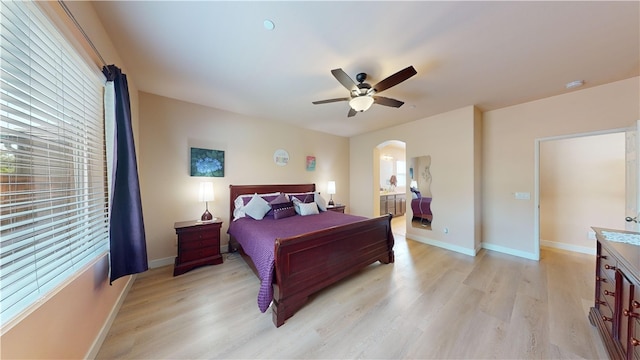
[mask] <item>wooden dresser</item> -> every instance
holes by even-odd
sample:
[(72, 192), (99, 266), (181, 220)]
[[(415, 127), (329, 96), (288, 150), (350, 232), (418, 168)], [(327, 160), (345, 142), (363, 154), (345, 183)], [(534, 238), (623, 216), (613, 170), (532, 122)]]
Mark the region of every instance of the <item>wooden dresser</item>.
[(597, 243), (597, 250), (595, 280), (595, 302), (589, 313), (589, 320), (598, 330), (609, 354), (612, 359), (640, 359), (640, 246), (617, 241), (609, 241), (605, 235), (609, 232), (628, 234), (639, 234), (632, 232), (599, 228), (593, 228), (596, 233)]
[(406, 211), (406, 195), (403, 193), (389, 193), (385, 194), (380, 194), (380, 215), (383, 215), (391, 213), (394, 217), (404, 215)]
[(221, 264), (223, 260), (220, 250), (220, 234), (222, 222), (220, 219), (204, 223), (196, 221), (175, 222), (174, 226), (177, 236), (177, 256), (175, 260), (174, 272), (174, 276), (182, 274), (194, 268), (204, 265), (210, 265)]

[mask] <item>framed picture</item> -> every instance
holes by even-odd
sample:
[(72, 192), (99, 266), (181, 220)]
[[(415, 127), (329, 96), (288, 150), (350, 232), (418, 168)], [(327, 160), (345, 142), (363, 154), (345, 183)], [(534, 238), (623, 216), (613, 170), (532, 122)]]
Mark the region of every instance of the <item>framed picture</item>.
[(190, 173), (191, 176), (213, 177), (224, 177), (224, 151), (218, 150), (212, 150), (192, 147), (191, 150)]
[(306, 170), (309, 171), (314, 171), (316, 166), (316, 160), (315, 156), (307, 156), (306, 159)]

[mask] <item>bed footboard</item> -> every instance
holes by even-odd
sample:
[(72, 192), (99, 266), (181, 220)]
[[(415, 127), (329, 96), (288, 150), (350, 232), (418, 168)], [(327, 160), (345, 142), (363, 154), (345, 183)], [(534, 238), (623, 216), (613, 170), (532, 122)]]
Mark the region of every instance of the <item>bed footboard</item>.
[(274, 324), (278, 327), (302, 307), (310, 295), (377, 261), (385, 264), (394, 262), (394, 254), (393, 250), (394, 240), (391, 228), (391, 214), (347, 225), (321, 230), (298, 236), (284, 239), (277, 239), (275, 245), (275, 280), (272, 308)]

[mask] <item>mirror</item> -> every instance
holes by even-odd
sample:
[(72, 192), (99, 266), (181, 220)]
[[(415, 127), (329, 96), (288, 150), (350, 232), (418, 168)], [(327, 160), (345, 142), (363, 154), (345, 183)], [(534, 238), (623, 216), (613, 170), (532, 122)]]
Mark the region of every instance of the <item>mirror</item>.
[(431, 163), (431, 155), (411, 158), (408, 165), (409, 169), (409, 182), (411, 190), (411, 200), (409, 208), (412, 218), (411, 223), (413, 227), (431, 230), (431, 224), (433, 219), (433, 215), (431, 211), (431, 203), (432, 199), (431, 186), (432, 178), (430, 169)]

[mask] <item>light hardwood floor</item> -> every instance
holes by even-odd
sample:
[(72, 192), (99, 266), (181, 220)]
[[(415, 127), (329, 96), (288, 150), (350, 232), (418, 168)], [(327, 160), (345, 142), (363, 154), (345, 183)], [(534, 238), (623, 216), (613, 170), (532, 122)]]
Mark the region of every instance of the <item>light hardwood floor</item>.
[(125, 358), (133, 359), (240, 358), (246, 359), (269, 358), (320, 358), (324, 359), (373, 358), (395, 359), (404, 358), (491, 358), (528, 359), (607, 358), (600, 339), (586, 317), (593, 299), (594, 256), (545, 249), (541, 249), (541, 260), (537, 262), (485, 250), (472, 257), (405, 239), (403, 217), (394, 220), (396, 262), (388, 265), (376, 264), (314, 295), (304, 307), (279, 328), (273, 326), (270, 310), (260, 314), (256, 301), (259, 281), (238, 254), (224, 254), (224, 264), (199, 268), (174, 278), (171, 266), (151, 270), (138, 276), (98, 354), (98, 359)]

